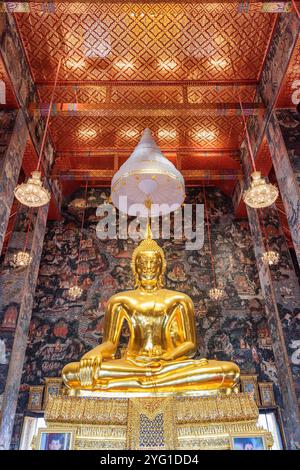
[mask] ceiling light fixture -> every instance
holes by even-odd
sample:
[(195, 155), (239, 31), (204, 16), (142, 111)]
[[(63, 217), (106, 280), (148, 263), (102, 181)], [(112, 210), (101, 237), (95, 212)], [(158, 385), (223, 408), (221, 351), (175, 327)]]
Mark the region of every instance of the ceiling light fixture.
[(79, 136), (84, 139), (88, 139), (93, 138), (97, 136), (97, 134), (96, 130), (92, 129), (80, 129), (79, 132)]
[(117, 60), (119, 61), (115, 62), (115, 66), (120, 69), (134, 69), (134, 64), (130, 61), (128, 61), (123, 59), (121, 60)]
[(198, 130), (200, 131), (196, 131), (195, 134), (194, 134), (197, 140), (204, 140), (211, 141), (215, 140), (216, 136), (216, 134), (214, 131), (204, 130)]
[(178, 65), (176, 61), (172, 59), (168, 59), (166, 60), (160, 61), (160, 68), (164, 70), (174, 70), (177, 66)]
[(159, 138), (164, 139), (175, 139), (177, 135), (177, 134), (176, 130), (174, 130), (160, 129), (157, 134)]
[(13, 259), (13, 264), (14, 268), (18, 268), (22, 267), (22, 268), (26, 267), (31, 263), (32, 259), (31, 255), (30, 254), (27, 250), (28, 240), (32, 217), (32, 209), (30, 209), (27, 228), (25, 241), (23, 249), (14, 254)]
[(151, 216), (154, 217), (161, 215), (166, 215), (180, 207), (184, 200), (185, 196), (185, 188), (183, 176), (176, 168), (162, 153), (153, 138), (150, 129), (145, 129), (139, 142), (130, 156), (114, 175), (112, 180), (111, 187), (112, 203), (122, 212), (136, 216), (136, 204), (140, 204), (143, 209), (143, 215), (140, 217), (147, 217), (151, 208)]

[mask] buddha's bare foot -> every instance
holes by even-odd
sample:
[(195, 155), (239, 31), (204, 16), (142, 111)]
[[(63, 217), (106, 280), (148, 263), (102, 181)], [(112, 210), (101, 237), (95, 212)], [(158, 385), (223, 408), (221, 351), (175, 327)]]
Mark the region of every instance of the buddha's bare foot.
[(198, 362), (198, 365), (203, 366), (207, 365), (209, 361), (205, 358), (201, 358)]
[(143, 377), (138, 379), (138, 383), (139, 383), (141, 387), (146, 388), (150, 388), (154, 386), (152, 385), (154, 385), (152, 380), (151, 377)]
[(109, 380), (107, 379), (101, 379), (103, 380), (98, 380), (97, 383), (97, 390), (98, 388), (102, 390), (103, 389), (108, 389), (109, 387)]
[(220, 394), (225, 395), (231, 395), (233, 391), (231, 388), (222, 388), (224, 389), (220, 389), (218, 390)]

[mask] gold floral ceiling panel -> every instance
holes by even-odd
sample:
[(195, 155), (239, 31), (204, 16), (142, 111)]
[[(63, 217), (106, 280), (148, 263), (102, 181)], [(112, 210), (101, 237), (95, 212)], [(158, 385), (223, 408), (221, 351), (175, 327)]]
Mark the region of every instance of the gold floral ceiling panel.
[(137, 4), (130, 3), (112, 4), (98, 3), (70, 3), (66, 6), (62, 3), (55, 4), (55, 12), (15, 13), (19, 28), (28, 56), (35, 81), (52, 80), (58, 59), (62, 55), (66, 57), (59, 78), (61, 80), (161, 80), (225, 80), (258, 79), (275, 19), (273, 14), (265, 14), (258, 12), (239, 13), (237, 4), (205, 4), (193, 3)]
[[(150, 127), (161, 149), (174, 154), (184, 152), (184, 168), (202, 168), (197, 158), (206, 158), (205, 154), (197, 155), (197, 151), (219, 152), (219, 156), (214, 155), (217, 169), (236, 169), (236, 158), (227, 155), (237, 151), (243, 138), (243, 130), (238, 103), (239, 95), (248, 114), (259, 111), (255, 102), (255, 93), (276, 20), (276, 14), (265, 11), (263, 2), (251, 2), (246, 9), (241, 2), (205, 3), (188, 1), (140, 3), (109, 2), (104, 0), (100, 2), (54, 2), (51, 9), (38, 6), (14, 15), (45, 115), (49, 103), (59, 58), (64, 57), (54, 98), (55, 110), (50, 122), (50, 133), (59, 156), (74, 155), (67, 165), (73, 165), (75, 155), (90, 152), (113, 160), (116, 154), (120, 159), (128, 157), (146, 127)], [(85, 165), (96, 171), (96, 161), (85, 160)], [(115, 168), (112, 164), (103, 162), (103, 167)]]

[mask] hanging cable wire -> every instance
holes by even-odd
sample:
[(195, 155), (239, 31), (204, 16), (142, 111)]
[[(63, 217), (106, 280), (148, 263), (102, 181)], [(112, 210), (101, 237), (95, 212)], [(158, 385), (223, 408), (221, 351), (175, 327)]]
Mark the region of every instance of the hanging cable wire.
[(258, 212), (258, 218), (260, 225), (262, 229), (262, 237), (263, 241), (264, 249), (266, 249), (262, 255), (262, 259), (264, 263), (270, 265), (270, 266), (275, 265), (278, 263), (279, 259), (279, 253), (269, 248), (268, 235), (267, 233), (263, 215), (264, 215), (262, 209)]
[(37, 166), (37, 170), (39, 170), (40, 169), (41, 161), (43, 153), (47, 135), (48, 135), (48, 128), (51, 115), (54, 98), (55, 93), (60, 69), (62, 60), (62, 58), (60, 58), (58, 64), (54, 83), (51, 96), (45, 127), (45, 128), (41, 145), (39, 154), (39, 158)]
[(84, 201), (84, 205), (82, 213), (82, 218), (80, 234), (79, 247), (78, 260), (77, 269), (76, 280), (76, 284), (77, 286), (78, 276), (78, 272), (81, 258), (82, 244), (83, 232), (85, 216), (85, 211), (87, 204), (87, 196), (88, 182), (86, 178), (85, 192)]
[(206, 195), (205, 186), (203, 186), (204, 201), (204, 205), (205, 211), (206, 221), (208, 233), (209, 248), (210, 250), (211, 263), (213, 275), (214, 288), (218, 287), (217, 286), (216, 283), (216, 279), (214, 261), (212, 249), (211, 235), (210, 231), (209, 214), (208, 216), (207, 202)]
[(23, 250), (18, 251), (14, 256), (13, 259), (15, 268), (16, 267), (25, 267), (29, 265), (32, 259), (32, 258), (29, 252), (27, 252), (27, 248), (29, 237), (30, 230), (32, 219), (33, 212), (32, 208), (31, 208), (28, 213), (28, 221), (27, 225), (25, 241), (24, 243)]
[(247, 126), (245, 115), (241, 100), (240, 94), (238, 95), (239, 99), (239, 103), (241, 111), (243, 122), (247, 140), (248, 148), (250, 155), (254, 171), (256, 171), (256, 166), (254, 157), (251, 144), (250, 138)]
[(82, 244), (83, 232), (85, 216), (85, 210), (87, 206), (87, 195), (88, 183), (86, 179), (84, 205), (82, 213), (82, 217), (80, 234), (79, 241), (78, 257), (77, 266), (75, 280), (75, 284), (69, 288), (68, 293), (69, 298), (74, 301), (81, 297), (83, 290), (80, 286), (78, 286), (79, 269), (81, 257)]

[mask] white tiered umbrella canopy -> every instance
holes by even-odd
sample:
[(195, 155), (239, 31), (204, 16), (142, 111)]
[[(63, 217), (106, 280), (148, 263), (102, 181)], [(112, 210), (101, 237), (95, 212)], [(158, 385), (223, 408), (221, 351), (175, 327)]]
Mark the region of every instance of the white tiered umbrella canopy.
[[(180, 207), (184, 200), (185, 196), (185, 189), (183, 176), (168, 159), (164, 157), (152, 136), (150, 129), (146, 128), (143, 134), (140, 141), (131, 155), (115, 174), (112, 180), (111, 190), (111, 195), (113, 203), (120, 211), (132, 215), (136, 215), (136, 209), (132, 207), (135, 203), (144, 205), (143, 216), (149, 215), (153, 217), (160, 215), (166, 215)], [(127, 203), (125, 203), (125, 199), (121, 196), (127, 196)]]

